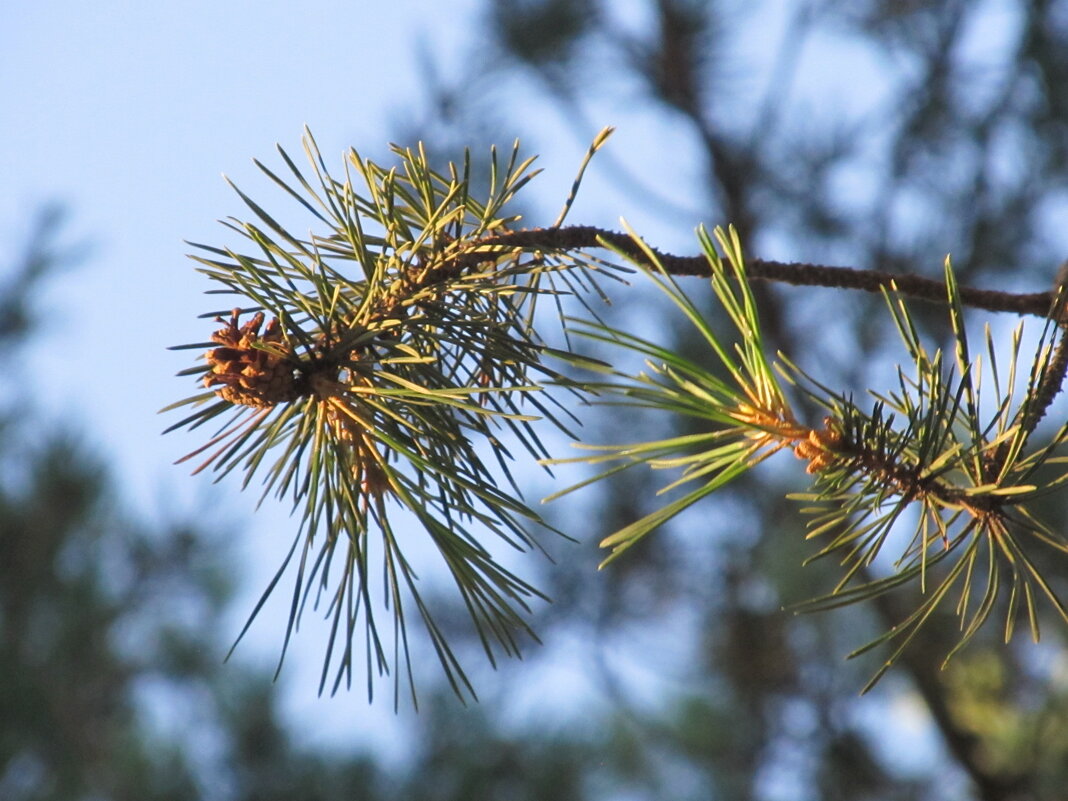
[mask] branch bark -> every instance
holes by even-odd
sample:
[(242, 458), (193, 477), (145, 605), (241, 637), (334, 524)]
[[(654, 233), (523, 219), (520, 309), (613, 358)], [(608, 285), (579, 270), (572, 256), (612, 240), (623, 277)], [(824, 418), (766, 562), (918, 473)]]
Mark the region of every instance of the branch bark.
[[(774, 281), (800, 286), (816, 286), (845, 289), (855, 289), (875, 293), (892, 286), (903, 295), (932, 302), (945, 302), (947, 294), (944, 282), (909, 274), (895, 274), (882, 271), (796, 262), (783, 262), (760, 259), (747, 259), (746, 268), (751, 279)], [(472, 244), (472, 248), (500, 246), (552, 250), (573, 250), (593, 248), (611, 248), (638, 260), (646, 260), (645, 252), (629, 235), (592, 226), (566, 226), (557, 228), (537, 228), (512, 231), (486, 237)], [(1017, 293), (961, 286), (960, 295), (963, 304), (978, 309), (1044, 317), (1049, 314), (1054, 298), (1054, 292)], [(680, 256), (650, 249), (666, 271), (674, 275), (706, 277), (712, 275), (704, 255)], [(472, 261), (479, 261), (477, 251), (469, 253)]]

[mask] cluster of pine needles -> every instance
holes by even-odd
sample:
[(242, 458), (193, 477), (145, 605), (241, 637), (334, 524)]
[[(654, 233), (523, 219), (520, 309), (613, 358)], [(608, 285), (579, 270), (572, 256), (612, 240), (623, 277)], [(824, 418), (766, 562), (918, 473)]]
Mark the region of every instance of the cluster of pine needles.
[[(558, 220), (550, 228), (523, 230), (507, 207), (535, 172), (515, 146), (504, 160), (493, 150), (478, 193), (470, 155), (437, 171), (423, 149), (394, 148), (396, 164), (388, 169), (349, 151), (343, 178), (331, 177), (310, 133), (304, 139), (309, 167), (303, 170), (280, 148), (285, 178), (257, 162), (261, 170), (322, 227), (322, 233), (297, 237), (238, 189), (254, 220), (226, 220), (242, 249), (197, 245), (199, 268), (231, 302), (206, 314), (218, 327), (208, 340), (180, 347), (203, 352), (203, 360), (182, 374), (196, 376), (202, 391), (168, 408), (191, 406), (193, 411), (168, 429), (216, 426), (207, 443), (183, 458), (221, 478), (234, 472), (290, 503), (300, 522), (292, 547), (248, 622), (292, 565), (295, 574), (285, 646), (308, 605), (324, 609), (331, 624), (319, 690), (349, 685), (357, 667), (372, 693), (375, 675), (393, 675), (395, 703), (403, 686), (415, 697), (409, 618), (419, 619), (454, 691), (462, 698), (476, 694), (408, 556), (413, 519), (447, 566), (489, 660), (518, 654), (538, 590), (503, 564), (499, 548), (540, 549), (534, 530), (555, 531), (526, 503), (510, 468), (517, 447), (541, 465), (578, 461), (608, 467), (558, 496), (635, 466), (676, 470), (670, 502), (604, 539), (610, 562), (652, 531), (777, 452), (789, 450), (806, 463), (812, 491), (796, 496), (811, 517), (809, 536), (823, 544), (812, 558), (837, 558), (842, 581), (806, 608), (825, 609), (872, 598), (909, 582), (919, 583), (921, 603), (901, 624), (855, 653), (893, 641), (876, 682), (943, 601), (955, 599), (964, 645), (998, 607), (1009, 638), (1022, 610), (1036, 639), (1041, 597), (1068, 621), (1068, 613), (1032, 556), (1036, 543), (1066, 553), (1068, 541), (1033, 513), (1031, 504), (1068, 480), (1062, 448), (1068, 425), (1048, 432), (1038, 426), (1064, 377), (1068, 352), (1058, 314), (1051, 310), (1025, 378), (1020, 366), (1023, 332), (1013, 334), (1007, 369), (1001, 367), (988, 329), (984, 354), (971, 358), (959, 288), (947, 259), (945, 304), (953, 331), (953, 352), (926, 352), (904, 298), (891, 286), (883, 293), (911, 363), (894, 388), (862, 404), (819, 383), (781, 353), (768, 358), (737, 232), (697, 232), (721, 316), (731, 324), (729, 337), (704, 316), (667, 271), (660, 256), (635, 235), (619, 248), (619, 234), (599, 239), (599, 248), (569, 246), (563, 224), (589, 159), (611, 132), (607, 128), (592, 144)], [(585, 302), (581, 319), (563, 315), (562, 296), (603, 296), (594, 278), (638, 271), (667, 297), (708, 346), (707, 364), (608, 325)], [(578, 459), (553, 459), (537, 432), (545, 424), (572, 437), (574, 418), (564, 402), (634, 405), (698, 422), (699, 432), (651, 441), (593, 447)], [(646, 370), (629, 375), (572, 347), (550, 348), (535, 329), (535, 305), (548, 298), (569, 335), (642, 356)], [(804, 423), (791, 396), (823, 409), (819, 422)], [(881, 557), (887, 544), (902, 546), (893, 562)]]

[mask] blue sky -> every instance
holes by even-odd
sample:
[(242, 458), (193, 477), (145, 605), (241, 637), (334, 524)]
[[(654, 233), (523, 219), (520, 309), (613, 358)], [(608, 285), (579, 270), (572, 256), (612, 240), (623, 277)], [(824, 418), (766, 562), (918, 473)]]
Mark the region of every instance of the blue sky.
[[(159, 432), (174, 419), (157, 416), (156, 411), (191, 391), (172, 375), (189, 364), (189, 352), (165, 352), (165, 346), (203, 340), (212, 327), (195, 316), (212, 308), (182, 240), (215, 243), (225, 240), (217, 219), (245, 210), (220, 176), (223, 172), (269, 207), (283, 198), (256, 173), (252, 157), (276, 165), (275, 143), (299, 156), (302, 127), (310, 125), (328, 163), (338, 164), (347, 146), (379, 154), (411, 108), (423, 109), (416, 52), (427, 44), (446, 72), (471, 51), (477, 0), (378, 3), (324, 0), (302, 3), (201, 0), (180, 3), (47, 0), (13, 4), (0, 28), (0, 101), (10, 120), (0, 133), (0, 171), (5, 189), (0, 198), (0, 241), (19, 244), (32, 210), (46, 201), (60, 200), (71, 210), (70, 240), (92, 242), (92, 258), (54, 283), (41, 308), (58, 316), (36, 348), (35, 393), (51, 415), (70, 415), (114, 466), (128, 497), (141, 512), (164, 519), (209, 505), (234, 520), (239, 554), (249, 568), (247, 601), (237, 606), (231, 638), (290, 543), (294, 524), (282, 514), (253, 512), (256, 496), (224, 484), (219, 492), (169, 462), (201, 443), (200, 436), (177, 433), (162, 439)], [(638, 175), (664, 169), (674, 185), (688, 184), (687, 147), (668, 120), (636, 116), (612, 107), (592, 110), (595, 125), (621, 125), (611, 144), (613, 156)], [(584, 135), (555, 111), (523, 107), (523, 123), (542, 146), (552, 145), (541, 161), (548, 173), (537, 181), (555, 215), (593, 128)], [(321, 644), (313, 631), (305, 631), (287, 669), (294, 718), (299, 723), (329, 708), (340, 732), (361, 731), (362, 692), (340, 701), (314, 699)], [(643, 199), (609, 194), (595, 165), (575, 213), (585, 221), (612, 224), (622, 214), (660, 244), (674, 245), (655, 219), (643, 220)], [(282, 591), (254, 627), (245, 651), (273, 658), (280, 642), (287, 598)], [(672, 219), (675, 242), (688, 241), (696, 218), (681, 227)]]
[[(61, 201), (71, 212), (66, 241), (92, 243), (90, 259), (55, 280), (40, 307), (49, 317), (27, 373), (47, 415), (66, 415), (113, 467), (137, 511), (159, 519), (192, 513), (206, 503), (234, 522), (241, 558), (252, 568), (246, 580), (249, 597), (235, 610), (234, 629), (220, 636), (231, 639), (290, 542), (294, 525), (282, 514), (253, 515), (255, 493), (239, 494), (232, 485), (212, 492), (203, 477), (190, 480), (187, 467), (169, 464), (198, 443), (199, 437), (180, 433), (161, 438), (160, 431), (176, 418), (159, 417), (156, 410), (191, 393), (192, 383), (172, 377), (189, 364), (190, 352), (167, 352), (165, 346), (203, 340), (213, 327), (195, 317), (211, 307), (183, 240), (219, 243), (224, 234), (216, 219), (243, 212), (240, 201), (220, 176), (224, 172), (240, 185), (263, 188), (250, 159), (275, 163), (275, 142), (299, 155), (302, 127), (311, 125), (326, 157), (339, 164), (342, 151), (353, 144), (370, 153), (382, 152), (405, 107), (421, 104), (415, 58), (416, 41), (434, 39), (435, 55), (446, 65), (462, 51), (477, 2), (419, 3), (287, 2), (81, 2), (49, 0), (6, 4), (0, 29), (0, 103), (7, 121), (0, 131), (0, 242), (21, 246), (33, 211), (45, 202)], [(324, 709), (365, 708), (362, 691), (342, 701), (314, 698), (322, 642), (306, 633), (301, 650), (310, 656), (290, 661), (291, 716), (308, 726)], [(244, 650), (273, 660), (282, 637), (282, 619), (269, 608)], [(367, 730), (367, 715), (336, 714), (338, 733)]]
[[(228, 645), (287, 550), (296, 527), (282, 510), (254, 510), (257, 492), (239, 493), (235, 481), (212, 488), (204, 476), (188, 478), (189, 467), (170, 463), (202, 442), (200, 433), (159, 435), (175, 418), (156, 411), (193, 392), (193, 383), (173, 375), (190, 364), (190, 351), (168, 352), (166, 346), (204, 340), (215, 325), (195, 318), (217, 304), (201, 294), (211, 286), (194, 269), (185, 240), (221, 245), (227, 238), (217, 220), (246, 210), (220, 175), (224, 173), (273, 212), (287, 204), (251, 164), (254, 157), (276, 167), (276, 142), (300, 160), (301, 130), (310, 125), (327, 162), (340, 167), (343, 150), (353, 145), (366, 155), (381, 155), (413, 109), (423, 113), (425, 95), (419, 86), (418, 51), (424, 46), (447, 74), (472, 50), (480, 1), (363, 3), (323, 0), (301, 3), (200, 0), (178, 3), (46, 0), (9, 7), (0, 26), (0, 101), (9, 121), (0, 131), (0, 242), (22, 246), (33, 211), (46, 202), (61, 201), (70, 211), (66, 242), (92, 244), (87, 260), (55, 279), (39, 305), (48, 320), (27, 364), (33, 395), (46, 419), (67, 416), (116, 473), (125, 502), (158, 521), (210, 512), (232, 522), (247, 594), (233, 612), (233, 629), (219, 635)], [(315, 698), (323, 641), (311, 624), (302, 630), (285, 668), (290, 717), (299, 728), (327, 732), (341, 741), (384, 733), (380, 711), (388, 713), (390, 691), (369, 718), (362, 689), (337, 699)], [(583, 151), (599, 126), (620, 123), (620, 109), (601, 109), (590, 132), (576, 132), (570, 121), (548, 110), (533, 116), (524, 105), (524, 127), (552, 149), (540, 162), (547, 174), (536, 181), (551, 220), (566, 195)], [(595, 164), (574, 212), (585, 221), (612, 224), (622, 214), (641, 224), (642, 202), (607, 194)], [(238, 653), (274, 666), (289, 605), (284, 590), (267, 606)], [(668, 125), (640, 119), (622, 126), (611, 144), (617, 156), (639, 173), (659, 168), (647, 151)], [(553, 667), (545, 680), (580, 690), (582, 677), (567, 665)], [(696, 216), (675, 241), (688, 241)]]
[[(0, 104), (8, 121), (0, 130), (0, 242), (20, 245), (33, 209), (48, 201), (61, 201), (70, 209), (69, 240), (92, 242), (91, 259), (54, 282), (42, 309), (57, 316), (34, 351), (33, 390), (49, 414), (70, 414), (94, 445), (104, 450), (138, 511), (163, 518), (189, 512), (208, 499), (236, 521), (239, 550), (252, 571), (248, 579), (249, 601), (235, 618), (235, 629), (290, 543), (294, 524), (278, 513), (253, 516), (255, 493), (238, 494), (234, 485), (215, 493), (170, 462), (200, 443), (199, 436), (159, 434), (172, 420), (155, 412), (190, 392), (173, 374), (189, 364), (189, 352), (166, 352), (165, 346), (203, 340), (211, 328), (195, 317), (211, 307), (183, 240), (218, 243), (224, 234), (216, 219), (243, 212), (240, 201), (219, 175), (224, 173), (269, 205), (281, 196), (270, 191), (251, 163), (253, 157), (276, 165), (275, 142), (299, 155), (302, 127), (310, 125), (328, 162), (339, 165), (342, 151), (353, 144), (366, 154), (381, 153), (409, 109), (422, 107), (416, 52), (427, 42), (446, 71), (471, 50), (479, 2), (261, 2), (197, 0), (182, 3), (54, 0), (16, 2), (6, 8), (0, 26)], [(669, 187), (691, 184), (693, 143), (680, 137), (672, 122), (612, 106), (590, 109), (597, 125), (619, 125), (610, 152), (639, 175), (660, 173)], [(622, 214), (659, 246), (680, 247), (700, 219), (661, 221), (643, 211), (643, 200), (609, 190), (595, 163), (575, 218), (610, 225)], [(585, 143), (570, 122), (549, 109), (523, 116), (539, 145), (553, 145), (542, 161), (548, 174), (537, 181), (554, 214), (569, 186)], [(290, 666), (294, 718), (314, 716), (329, 708), (338, 732), (368, 732), (362, 691), (342, 701), (314, 698), (321, 643), (305, 632), (301, 649), (310, 655)], [(254, 629), (251, 647), (273, 657), (281, 640), (285, 592)], [(760, 89), (761, 67), (739, 78), (739, 92)], [(750, 27), (751, 36), (767, 36), (773, 25)], [(855, 75), (871, 68), (857, 53)], [(576, 674), (556, 678), (577, 683)]]
[[(62, 363), (63, 380), (48, 386), (47, 404), (55, 410), (91, 413), (94, 439), (113, 446), (139, 497), (147, 499), (174, 476), (162, 467), (186, 445), (178, 439), (159, 441), (162, 419), (154, 414), (182, 390), (171, 377), (189, 355), (162, 353), (161, 346), (202, 339), (205, 283), (194, 271), (182, 240), (218, 242), (223, 234), (215, 219), (241, 212), (240, 202), (219, 176), (225, 172), (240, 184), (253, 176), (252, 156), (270, 161), (276, 141), (297, 152), (303, 124), (313, 126), (325, 154), (338, 156), (349, 143), (373, 149), (384, 146), (391, 117), (420, 96), (412, 61), (413, 39), (441, 25), (458, 25), (473, 3), (449, 3), (449, 13), (425, 13), (439, 4), (312, 2), (297, 8), (291, 3), (227, 2), (144, 3), (108, 1), (90, 4), (58, 1), (14, 4), (0, 30), (0, 68), (5, 115), (0, 162), (5, 190), (0, 198), (0, 237), (17, 243), (32, 210), (44, 201), (60, 200), (72, 211), (71, 238), (93, 242), (92, 260), (57, 283), (47, 308), (64, 312), (50, 350)], [(81, 347), (53, 347), (73, 338)]]

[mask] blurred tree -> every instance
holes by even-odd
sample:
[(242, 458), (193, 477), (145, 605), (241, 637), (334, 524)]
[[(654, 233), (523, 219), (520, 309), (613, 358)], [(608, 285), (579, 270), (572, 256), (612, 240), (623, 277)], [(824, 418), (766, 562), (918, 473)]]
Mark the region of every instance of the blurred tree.
[[(534, 621), (549, 645), (529, 664), (538, 707), (563, 709), (583, 725), (552, 731), (506, 721), (526, 687), (502, 689), (479, 710), (463, 710), (434, 696), (426, 706), (404, 771), (391, 775), (364, 759), (308, 754), (285, 733), (269, 683), (235, 665), (218, 674), (219, 646), (207, 638), (229, 592), (220, 541), (187, 527), (159, 530), (125, 519), (101, 471), (70, 434), (26, 437), (49, 427), (20, 411), (0, 428), (0, 790), (1, 798), (468, 798), (981, 799), (1058, 799), (1068, 784), (1068, 699), (1063, 634), (1049, 625), (1043, 647), (1004, 646), (988, 631), (941, 671), (944, 641), (956, 638), (955, 619), (936, 621), (892, 674), (861, 702), (854, 697), (872, 665), (841, 665), (840, 653), (902, 617), (891, 597), (870, 608), (794, 619), (781, 608), (818, 593), (827, 576), (820, 564), (796, 568), (808, 552), (793, 507), (779, 501), (793, 478), (776, 472), (752, 478), (598, 575), (593, 547), (566, 551), (543, 579), (556, 603)], [(651, 0), (635, 3), (503, 1), (489, 5), (475, 70), (441, 91), (450, 116), (423, 138), (468, 141), (472, 116), (484, 132), (536, 139), (503, 112), (518, 95), (526, 121), (547, 109), (560, 108), (586, 141), (606, 110), (641, 109), (673, 132), (661, 151), (700, 154), (692, 192), (670, 192), (616, 164), (621, 194), (645, 198), (679, 224), (681, 204), (700, 208), (691, 221), (734, 221), (755, 253), (921, 273), (952, 249), (962, 279), (1004, 287), (1046, 288), (1066, 246), (1057, 233), (1065, 183), (1068, 17), (1056, 2), (823, 2), (797, 3), (777, 42), (768, 43), (769, 17), (761, 5)], [(824, 378), (843, 387), (885, 368), (884, 321), (867, 298), (852, 296), (828, 315), (820, 290), (765, 290), (762, 295), (770, 337), (826, 367)], [(817, 52), (838, 73), (850, 68), (858, 47), (878, 65), (862, 113), (837, 118), (810, 89), (805, 53)], [(600, 505), (562, 511), (589, 521), (589, 542), (643, 515), (653, 503), (647, 483), (636, 474), (606, 493)], [(39, 269), (27, 266), (8, 281), (1, 330), (8, 353), (34, 320), (28, 304)], [(184, 737), (154, 724), (143, 699), (163, 688), (195, 702)], [(535, 678), (561, 652), (600, 692), (586, 694)], [(738, 90), (740, 56), (765, 65), (767, 81)], [(911, 729), (907, 714), (919, 710), (935, 739)], [(642, 304), (641, 326), (657, 326), (652, 306)], [(209, 757), (187, 744), (203, 734)], [(608, 434), (626, 419), (595, 422)], [(975, 32), (1000, 36), (994, 49)]]
[(0, 420), (0, 798), (9, 801), (252, 799), (356, 799), (377, 797), (375, 767), (365, 758), (331, 759), (302, 750), (280, 721), (278, 690), (268, 674), (233, 663), (225, 666), (222, 616), (234, 589), (225, 544), (231, 538), (174, 522), (143, 524), (123, 511), (119, 490), (103, 463), (71, 429), (40, 418), (33, 404), (33, 382), (21, 379), (20, 352), (46, 318), (37, 305), (47, 278), (79, 254), (80, 248), (59, 247), (64, 214), (51, 207), (37, 216), (25, 255), (5, 266), (0, 297), (0, 364), (6, 377)]
[(400, 768), (383, 766), (369, 753), (310, 749), (301, 744), (282, 718), (280, 690), (268, 671), (224, 658), (229, 645), (223, 620), (236, 588), (227, 546), (233, 536), (171, 521), (146, 524), (124, 511), (120, 488), (93, 450), (71, 430), (41, 418), (33, 403), (31, 382), (21, 380), (22, 359), (45, 317), (40, 304), (48, 278), (83, 254), (84, 247), (64, 246), (64, 213), (56, 206), (42, 211), (33, 222), (26, 249), (1, 271), (0, 365), (6, 376), (0, 418), (0, 799), (7, 801), (354, 801), (377, 799), (583, 799), (599, 797), (590, 770), (613, 747), (612, 732), (523, 732), (507, 737), (477, 708), (460, 712), (447, 685), (431, 689)]
[[(162, 605), (175, 582), (189, 579), (185, 565), (195, 541), (190, 532), (172, 531), (167, 539), (129, 523), (109, 503), (109, 490), (98, 463), (72, 433), (35, 419), (31, 398), (23, 395), (26, 384), (16, 379), (6, 383), (0, 433), (0, 797), (64, 799), (100, 795), (129, 798), (142, 779), (157, 775), (159, 781), (142, 786), (144, 798), (184, 798), (194, 791), (189, 767), (166, 748), (156, 752), (134, 712), (134, 694), (140, 683), (164, 668), (166, 651), (191, 644), (172, 614), (158, 621), (141, 647), (132, 649), (128, 640), (147, 619), (146, 605)], [(3, 297), (3, 369), (8, 378), (17, 378), (19, 350), (42, 316), (33, 309), (43, 280), (70, 258), (56, 248), (63, 213), (50, 207), (37, 216), (25, 257), (7, 267)], [(136, 777), (125, 793), (117, 790)], [(201, 580), (198, 593), (211, 588)]]
[[(951, 251), (959, 277), (974, 286), (1047, 290), (1068, 248), (1062, 222), (1068, 173), (1068, 15), (1062, 2), (870, 2), (716, 3), (699, 0), (646, 0), (636, 3), (501, 0), (489, 3), (467, 70), (451, 84), (436, 75), (432, 116), (406, 133), (433, 143), (519, 137), (543, 154), (559, 150), (559, 119), (582, 144), (603, 124), (644, 126), (659, 132), (647, 170), (622, 163), (611, 145), (599, 162), (623, 201), (605, 210), (614, 215), (636, 207), (677, 227), (732, 222), (752, 255), (938, 276), (943, 253)], [(960, 636), (954, 616), (938, 618), (890, 676), (863, 700), (854, 695), (873, 663), (842, 663), (839, 655), (905, 616), (899, 598), (881, 598), (874, 607), (796, 618), (781, 610), (818, 592), (830, 578), (821, 562), (797, 569), (809, 551), (793, 506), (781, 500), (795, 479), (772, 470), (740, 484), (595, 576), (596, 553), (567, 551), (543, 577), (555, 605), (534, 622), (550, 646), (583, 631), (594, 645), (570, 656), (594, 669), (603, 695), (589, 705), (619, 737), (614, 746), (633, 758), (599, 765), (593, 772), (628, 798), (835, 799), (1056, 799), (1068, 785), (1068, 660), (1063, 627), (1048, 625), (1042, 646), (1003, 645), (990, 629), (941, 670), (946, 644)], [(860, 386), (898, 358), (877, 297), (838, 298), (823, 291), (758, 287), (768, 336), (835, 386)], [(562, 520), (589, 520), (589, 531), (562, 525), (592, 542), (656, 508), (646, 476), (634, 474), (603, 490), (600, 505), (552, 509)], [(652, 305), (622, 299), (621, 328), (662, 329)], [(617, 442), (628, 425), (616, 410), (583, 440)], [(916, 309), (931, 336), (946, 336), (944, 314)], [(928, 732), (919, 740), (905, 710), (921, 711)], [(692, 186), (673, 181), (667, 193), (663, 176), (689, 173)], [(1065, 566), (1043, 564), (1062, 588)], [(683, 354), (693, 345), (680, 330), (675, 346)]]

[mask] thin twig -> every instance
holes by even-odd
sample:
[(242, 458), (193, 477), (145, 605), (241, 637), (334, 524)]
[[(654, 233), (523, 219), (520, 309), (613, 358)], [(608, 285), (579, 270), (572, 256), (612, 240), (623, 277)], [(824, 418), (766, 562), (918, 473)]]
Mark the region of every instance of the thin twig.
[[(944, 303), (948, 294), (943, 282), (908, 274), (893, 274), (882, 271), (802, 263), (788, 263), (758, 259), (748, 259), (745, 267), (750, 278), (806, 286), (818, 286), (878, 292), (892, 286), (904, 296)], [(592, 226), (565, 226), (558, 228), (540, 228), (517, 230), (485, 237), (472, 243), (471, 248), (500, 246), (552, 250), (569, 250), (610, 247), (638, 260), (645, 260), (645, 253), (629, 235)], [(960, 287), (960, 297), (963, 305), (984, 310), (1046, 317), (1049, 313), (1053, 297), (1052, 292), (1016, 293)], [(680, 276), (711, 276), (706, 256), (677, 256), (651, 248), (652, 252), (668, 273)], [(463, 254), (473, 262), (478, 261), (478, 253)]]
[(1051, 306), (1050, 316), (1058, 321), (1058, 332), (1059, 340), (1052, 357), (1042, 375), (1040, 383), (1035, 392), (1033, 401), (1030, 405), (1022, 423), (1025, 435), (1030, 435), (1041, 421), (1056, 397), (1062, 389), (1068, 369), (1068, 322), (1065, 318), (1065, 301), (1068, 296), (1068, 262), (1065, 262), (1058, 271)]
[(1060, 393), (1068, 368), (1068, 332), (1061, 330), (1059, 334), (1060, 338), (1052, 359), (1048, 364), (1023, 421), (1022, 425), (1025, 435), (1033, 433), (1038, 424), (1042, 420), (1056, 396)]

